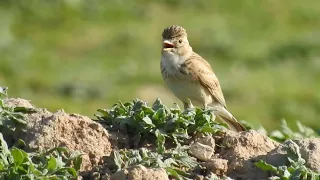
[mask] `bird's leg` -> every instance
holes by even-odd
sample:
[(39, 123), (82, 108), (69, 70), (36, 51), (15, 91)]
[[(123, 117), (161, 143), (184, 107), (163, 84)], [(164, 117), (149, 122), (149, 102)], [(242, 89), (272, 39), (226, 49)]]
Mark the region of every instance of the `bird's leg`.
[(206, 104), (203, 105), (204, 109), (204, 110), (208, 110), (208, 105)]

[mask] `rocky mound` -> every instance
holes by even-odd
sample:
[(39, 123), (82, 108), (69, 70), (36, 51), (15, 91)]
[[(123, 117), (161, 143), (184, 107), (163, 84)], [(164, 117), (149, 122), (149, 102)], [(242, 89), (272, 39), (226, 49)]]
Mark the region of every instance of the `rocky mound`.
[[(128, 148), (139, 148), (143, 147), (154, 151), (154, 144), (142, 143), (137, 147), (133, 146), (132, 138), (127, 134), (117, 131), (106, 130), (101, 124), (96, 122), (85, 116), (74, 114), (68, 114), (61, 110), (57, 112), (53, 113), (41, 108), (34, 107), (29, 101), (22, 99), (6, 99), (6, 104), (13, 107), (19, 106), (31, 108), (34, 108), (35, 113), (23, 115), (27, 118), (27, 129), (23, 133), (22, 131), (12, 134), (10, 138), (14, 141), (20, 138), (26, 142), (26, 152), (40, 151), (61, 146), (66, 147), (71, 150), (82, 151), (83, 161), (79, 178), (88, 179), (104, 179), (123, 180), (127, 179), (134, 180), (173, 179), (173, 175), (167, 173), (172, 171), (165, 168), (148, 168), (148, 164), (131, 166), (120, 170), (115, 168), (114, 164), (110, 163), (109, 159), (115, 156), (114, 151), (119, 149)], [(320, 138), (310, 138), (285, 142), (281, 144), (271, 139), (265, 135), (256, 131), (251, 130), (245, 132), (237, 133), (230, 131), (226, 131), (213, 136), (203, 135), (198, 136), (189, 142), (190, 147), (188, 151), (189, 155), (196, 158), (202, 169), (194, 172), (194, 179), (206, 179), (208, 174), (212, 174), (218, 177), (225, 178), (227, 177), (235, 179), (269, 179), (273, 174), (267, 171), (260, 170), (255, 164), (261, 160), (274, 166), (281, 166), (288, 165), (288, 147), (297, 148), (305, 162), (306, 167), (320, 173)]]

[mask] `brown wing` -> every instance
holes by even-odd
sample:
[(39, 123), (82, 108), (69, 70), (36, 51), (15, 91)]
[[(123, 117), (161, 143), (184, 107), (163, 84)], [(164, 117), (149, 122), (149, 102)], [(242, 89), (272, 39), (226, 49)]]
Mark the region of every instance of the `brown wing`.
[[(194, 79), (199, 80), (202, 85), (211, 93), (214, 99), (226, 108), (226, 104), (220, 85), (218, 80), (211, 67), (209, 63), (202, 58), (202, 57), (195, 53), (193, 53), (193, 54), (188, 60), (189, 66), (195, 71), (189, 71), (191, 72)], [(192, 61), (189, 60), (192, 59)]]

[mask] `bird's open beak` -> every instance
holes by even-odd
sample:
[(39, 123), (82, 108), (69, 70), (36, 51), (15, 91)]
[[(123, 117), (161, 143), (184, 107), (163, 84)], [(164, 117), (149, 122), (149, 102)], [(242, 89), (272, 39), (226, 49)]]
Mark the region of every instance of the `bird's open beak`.
[(174, 44), (167, 40), (166, 40), (164, 41), (163, 42), (163, 48), (173, 48), (174, 46)]

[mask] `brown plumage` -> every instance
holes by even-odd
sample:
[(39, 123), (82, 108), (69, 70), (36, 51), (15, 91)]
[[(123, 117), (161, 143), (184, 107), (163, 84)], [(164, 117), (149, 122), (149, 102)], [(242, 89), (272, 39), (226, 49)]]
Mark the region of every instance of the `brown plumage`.
[(162, 34), (162, 38), (165, 39), (171, 39), (179, 37), (187, 36), (186, 30), (180, 26), (172, 25), (165, 29), (164, 30)]
[(164, 80), (175, 96), (183, 102), (185, 109), (189, 108), (193, 108), (193, 104), (202, 106), (206, 108), (208, 107), (213, 108), (215, 115), (228, 124), (229, 128), (235, 131), (244, 131), (245, 129), (227, 109), (225, 100), (218, 80), (209, 63), (202, 58), (201, 56), (194, 52), (189, 44), (186, 31), (183, 27), (174, 25), (167, 28), (162, 32), (163, 44), (161, 62), (161, 72)]

